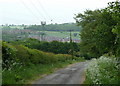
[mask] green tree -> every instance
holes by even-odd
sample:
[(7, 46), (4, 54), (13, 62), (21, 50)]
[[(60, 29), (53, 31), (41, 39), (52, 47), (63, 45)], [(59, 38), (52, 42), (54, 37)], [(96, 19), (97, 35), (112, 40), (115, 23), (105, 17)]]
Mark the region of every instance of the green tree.
[(110, 2), (108, 7), (107, 10), (107, 11), (111, 13), (113, 20), (116, 21), (116, 24), (113, 26), (112, 31), (116, 36), (115, 42), (114, 43), (115, 49), (114, 49), (116, 56), (120, 56), (120, 52), (119, 54), (120, 50), (120, 2), (118, 1), (114, 2)]
[[(119, 44), (118, 41), (118, 36), (119, 38), (118, 34), (120, 33), (117, 34), (117, 38), (116, 37), (116, 34), (112, 33), (115, 32), (119, 32), (119, 29), (118, 31), (118, 27), (120, 27), (119, 20), (120, 18), (117, 16), (120, 16), (119, 11), (120, 5), (117, 4), (119, 3), (117, 0), (116, 2), (112, 2), (107, 5), (109, 6), (104, 9), (93, 10), (95, 11), (87, 10), (83, 13), (85, 14), (81, 14), (81, 13), (77, 15), (76, 16), (75, 18), (78, 25), (81, 25), (83, 29), (81, 31), (81, 38), (82, 40), (80, 44), (81, 44), (81, 50), (80, 48), (81, 53), (86, 54), (91, 57), (98, 57), (106, 53), (111, 53), (111, 51), (114, 55), (115, 53), (113, 52), (117, 49), (115, 47), (115, 43), (116, 39), (117, 39), (117, 43)], [(115, 12), (118, 12), (118, 14), (115, 14)], [(116, 27), (117, 27), (117, 29), (113, 29)], [(118, 44), (117, 46), (119, 46)], [(114, 7), (111, 7), (112, 6)], [(116, 11), (113, 11), (114, 10)]]

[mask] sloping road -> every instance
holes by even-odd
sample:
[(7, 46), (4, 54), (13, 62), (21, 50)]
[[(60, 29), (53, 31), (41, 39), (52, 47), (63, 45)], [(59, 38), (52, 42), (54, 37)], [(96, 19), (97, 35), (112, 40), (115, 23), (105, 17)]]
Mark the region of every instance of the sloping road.
[(85, 78), (84, 74), (84, 70), (86, 62), (79, 62), (81, 63), (76, 63), (65, 68), (59, 70), (53, 73), (38, 80), (33, 83), (34, 84), (82, 84)]

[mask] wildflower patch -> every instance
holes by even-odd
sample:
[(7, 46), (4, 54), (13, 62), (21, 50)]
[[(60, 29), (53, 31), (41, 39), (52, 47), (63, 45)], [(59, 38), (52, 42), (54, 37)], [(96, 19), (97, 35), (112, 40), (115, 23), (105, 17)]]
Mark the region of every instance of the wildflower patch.
[(90, 84), (118, 84), (119, 81), (118, 81), (120, 77), (118, 76), (119, 68), (118, 68), (120, 65), (119, 66), (117, 58), (114, 58), (110, 57), (112, 58), (108, 57), (102, 56), (98, 59), (93, 59), (87, 64), (86, 71), (86, 82)]

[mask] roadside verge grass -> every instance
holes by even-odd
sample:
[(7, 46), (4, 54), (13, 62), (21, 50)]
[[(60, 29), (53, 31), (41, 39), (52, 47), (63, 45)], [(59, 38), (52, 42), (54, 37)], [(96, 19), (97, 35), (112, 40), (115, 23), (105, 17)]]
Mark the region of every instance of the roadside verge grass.
[(64, 62), (60, 62), (52, 64), (42, 64), (32, 65), (24, 67), (18, 68), (20, 67), (13, 69), (15, 70), (7, 70), (3, 72), (3, 84), (30, 84), (35, 80), (44, 76), (45, 75), (47, 75), (53, 72), (57, 69), (65, 67), (70, 64), (72, 64), (78, 62), (85, 61), (81, 59), (82, 60), (68, 60)]

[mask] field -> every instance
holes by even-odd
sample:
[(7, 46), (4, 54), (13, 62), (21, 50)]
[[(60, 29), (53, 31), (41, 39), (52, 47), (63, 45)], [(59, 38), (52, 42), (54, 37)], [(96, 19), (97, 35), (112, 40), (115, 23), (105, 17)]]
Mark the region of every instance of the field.
[[(66, 31), (62, 32), (64, 31), (45, 31), (45, 34), (48, 36), (50, 36), (62, 38), (66, 38), (70, 37), (70, 32)], [(75, 39), (80, 39), (79, 32), (77, 31), (71, 32), (72, 34), (72, 38)], [(74, 34), (77, 34), (75, 37)]]
[(4, 28), (15, 29), (24, 29), (24, 27), (25, 27), (27, 26), (17, 25), (11, 26), (13, 25), (8, 26), (4, 26), (0, 25), (0, 28)]

